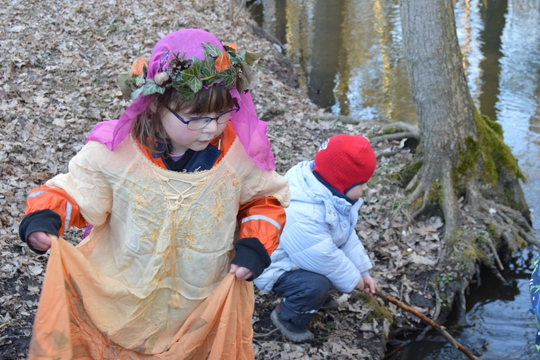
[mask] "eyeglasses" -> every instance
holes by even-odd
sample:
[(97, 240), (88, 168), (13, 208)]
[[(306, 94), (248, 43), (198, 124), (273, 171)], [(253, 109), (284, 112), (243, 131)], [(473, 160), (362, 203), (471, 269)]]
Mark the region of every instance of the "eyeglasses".
[(211, 121), (215, 120), (219, 124), (224, 124), (230, 120), (230, 116), (225, 116), (234, 111), (237, 112), (240, 110), (240, 106), (236, 103), (232, 109), (222, 113), (216, 117), (192, 117), (188, 120), (184, 120), (181, 116), (174, 112), (169, 106), (165, 105), (166, 108), (179, 120), (186, 125), (189, 130), (200, 130), (206, 127)]

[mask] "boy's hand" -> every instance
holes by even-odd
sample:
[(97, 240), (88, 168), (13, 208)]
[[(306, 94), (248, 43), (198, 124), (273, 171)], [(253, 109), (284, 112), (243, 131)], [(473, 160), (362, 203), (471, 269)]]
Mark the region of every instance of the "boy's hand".
[(253, 275), (253, 273), (248, 269), (244, 267), (239, 266), (235, 264), (231, 264), (230, 269), (230, 273), (234, 273), (236, 276), (238, 280), (245, 280), (250, 279)]
[(364, 283), (364, 287), (362, 290), (367, 294), (373, 297), (376, 292), (377, 290), (378, 292), (378, 287), (374, 279), (370, 276), (366, 276), (364, 277), (363, 278)]
[(27, 239), (28, 244), (35, 249), (41, 251), (47, 251), (51, 246), (52, 241), (51, 238), (56, 238), (56, 236), (47, 234), (47, 233), (39, 231), (37, 231), (30, 234)]
[(364, 281), (361, 275), (360, 278), (356, 286), (355, 285), (355, 289), (363, 291), (365, 286)]

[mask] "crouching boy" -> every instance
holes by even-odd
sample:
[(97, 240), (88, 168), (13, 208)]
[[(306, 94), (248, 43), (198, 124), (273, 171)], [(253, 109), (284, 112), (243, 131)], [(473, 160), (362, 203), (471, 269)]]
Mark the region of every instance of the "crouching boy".
[(264, 292), (273, 291), (282, 298), (280, 303), (271, 314), (271, 320), (286, 338), (297, 343), (312, 340), (315, 336), (306, 328), (315, 313), (322, 307), (336, 302), (329, 294), (329, 289), (334, 288), (342, 292), (351, 292), (354, 288), (372, 294), (377, 291), (377, 285), (368, 272), (373, 267), (370, 260), (354, 229), (358, 219), (358, 210), (362, 203), (361, 196), (375, 170), (376, 158), (367, 138), (359, 136), (341, 134), (329, 138), (318, 150), (313, 161), (304, 161), (291, 168), (285, 175), (290, 185), (291, 202), (286, 211), (287, 220), (278, 247), (271, 256), (272, 263), (255, 282), (256, 286)]

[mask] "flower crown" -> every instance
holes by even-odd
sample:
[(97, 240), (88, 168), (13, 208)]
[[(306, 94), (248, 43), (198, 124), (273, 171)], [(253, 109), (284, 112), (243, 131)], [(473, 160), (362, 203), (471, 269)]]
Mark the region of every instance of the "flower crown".
[[(236, 85), (239, 92), (252, 89), (256, 81), (256, 75), (251, 66), (258, 57), (256, 54), (244, 51), (239, 54), (235, 43), (224, 45), (224, 51), (209, 43), (203, 43), (205, 59), (201, 60), (196, 57), (185, 59), (185, 54), (166, 53), (158, 71), (151, 80), (147, 78), (148, 60), (139, 57), (133, 64), (130, 73), (120, 75), (117, 81), (126, 99), (135, 99), (141, 95), (146, 96), (154, 94), (163, 94), (167, 87), (171, 86), (181, 94), (183, 99), (187, 101), (191, 100), (195, 94), (204, 88), (206, 89), (214, 85), (224, 86), (230, 90)], [(168, 66), (166, 70), (161, 70), (168, 61)]]

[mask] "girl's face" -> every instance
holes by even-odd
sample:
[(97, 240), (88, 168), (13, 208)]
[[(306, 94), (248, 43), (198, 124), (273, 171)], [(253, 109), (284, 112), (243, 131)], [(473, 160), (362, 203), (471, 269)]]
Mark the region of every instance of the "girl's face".
[[(221, 135), (227, 125), (227, 121), (221, 124), (214, 120), (210, 121), (207, 126), (199, 130), (191, 130), (170, 111), (164, 108), (161, 118), (163, 127), (170, 139), (172, 148), (171, 154), (180, 154), (184, 153), (189, 149), (196, 151), (205, 150), (212, 140)], [(195, 117), (203, 117), (201, 116), (215, 117), (219, 115), (218, 113), (198, 114), (197, 115), (178, 112), (177, 114), (186, 121), (188, 121)], [(224, 116), (230, 119), (230, 113)]]

